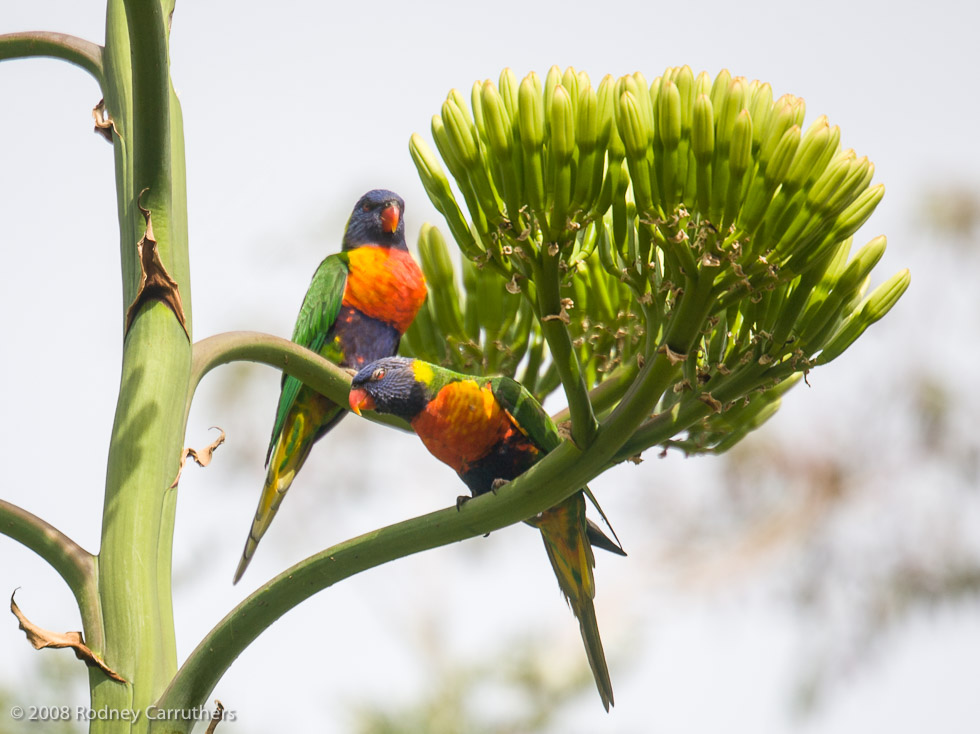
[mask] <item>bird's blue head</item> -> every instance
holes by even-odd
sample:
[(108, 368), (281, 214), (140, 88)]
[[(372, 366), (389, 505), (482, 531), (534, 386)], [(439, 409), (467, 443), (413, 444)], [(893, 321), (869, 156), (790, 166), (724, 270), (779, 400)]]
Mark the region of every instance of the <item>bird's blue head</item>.
[(350, 408), (356, 413), (360, 414), (361, 410), (372, 410), (382, 413), (395, 415), (410, 421), (423, 410), (429, 400), (424, 383), (417, 378), (415, 367), (416, 360), (400, 357), (390, 357), (377, 360), (363, 367), (353, 378), (349, 397)]
[(366, 193), (358, 200), (348, 221), (342, 245), (342, 250), (349, 250), (364, 245), (374, 245), (407, 249), (404, 232), (404, 200), (394, 192), (381, 189), (376, 189)]

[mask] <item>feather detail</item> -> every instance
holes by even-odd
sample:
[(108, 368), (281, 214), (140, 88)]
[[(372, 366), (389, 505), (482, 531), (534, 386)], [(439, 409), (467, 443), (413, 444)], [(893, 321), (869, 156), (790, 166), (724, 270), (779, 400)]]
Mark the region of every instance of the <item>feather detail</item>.
[(406, 331), (425, 299), (427, 291), (423, 274), (409, 252), (397, 249), (366, 245), (349, 252), (349, 273), (343, 298), (343, 305), (356, 309), (367, 316), (392, 325), (401, 335)]

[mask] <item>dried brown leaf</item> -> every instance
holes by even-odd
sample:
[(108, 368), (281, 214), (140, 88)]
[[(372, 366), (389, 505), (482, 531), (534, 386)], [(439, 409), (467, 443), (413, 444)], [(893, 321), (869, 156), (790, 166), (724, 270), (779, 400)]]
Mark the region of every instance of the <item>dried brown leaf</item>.
[(113, 143), (113, 133), (119, 134), (114, 122), (107, 112), (104, 99), (100, 99), (99, 103), (93, 108), (92, 113), (95, 125), (94, 132), (101, 135), (111, 144)]
[(42, 629), (27, 619), (16, 604), (14, 600), (15, 591), (11, 596), (10, 609), (19, 622), (19, 628), (25, 632), (28, 640), (37, 651), (43, 648), (71, 648), (77, 657), (91, 667), (96, 667), (103, 671), (109, 678), (123, 683), (127, 682), (124, 678), (110, 668), (89, 648), (84, 643), (81, 632), (73, 631), (62, 633), (57, 633)]
[(658, 351), (666, 355), (671, 365), (676, 365), (683, 362), (687, 359), (688, 355), (684, 353), (675, 352), (665, 343), (660, 346)]
[(215, 703), (216, 707), (214, 712), (213, 712), (211, 720), (204, 734), (213, 734), (218, 724), (223, 718), (224, 707), (220, 700), (215, 699)]
[(699, 400), (709, 406), (714, 413), (719, 413), (723, 412), (723, 406), (721, 402), (712, 396), (710, 392), (703, 392), (698, 395)]
[(141, 205), (140, 200), (147, 189), (143, 189), (138, 198), (137, 205), (145, 220), (146, 226), (143, 238), (136, 244), (141, 267), (141, 274), (136, 296), (127, 311), (126, 322), (126, 332), (130, 329), (137, 313), (144, 303), (151, 300), (160, 300), (172, 310), (190, 340), (177, 283), (169, 274), (163, 264), (153, 234), (151, 213)]
[(177, 486), (184, 467), (188, 458), (193, 459), (199, 466), (204, 467), (208, 466), (212, 459), (214, 452), (226, 440), (226, 434), (220, 427), (212, 426), (211, 429), (216, 429), (220, 431), (220, 436), (205, 448), (199, 451), (193, 448), (185, 448), (182, 454), (177, 475), (170, 486), (171, 490)]

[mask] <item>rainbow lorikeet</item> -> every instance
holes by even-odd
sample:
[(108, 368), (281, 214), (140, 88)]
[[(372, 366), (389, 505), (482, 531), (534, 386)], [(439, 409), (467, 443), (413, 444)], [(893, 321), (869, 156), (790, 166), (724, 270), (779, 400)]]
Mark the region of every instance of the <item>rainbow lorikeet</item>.
[[(343, 367), (358, 369), (371, 361), (396, 354), (400, 340), (424, 301), (427, 292), (423, 274), (408, 251), (404, 233), (404, 201), (392, 191), (370, 190), (357, 201), (346, 227), (341, 252), (325, 257), (315, 273), (299, 313), (291, 339)], [(234, 580), (239, 581), (296, 475), (305, 462), (314, 443), (320, 439), (346, 415), (346, 409), (308, 387), (295, 378), (284, 374), (277, 411), (266, 458), (267, 474), (259, 503)]]
[[(393, 414), (407, 420), (432, 454), (455, 470), (476, 497), (523, 473), (562, 442), (555, 424), (532, 395), (517, 382), (507, 377), (475, 377), (451, 371), (420, 360), (390, 357), (365, 365), (352, 380), (349, 402), (355, 413), (367, 409)], [(558, 505), (526, 521), (540, 530), (553, 568), (562, 591), (578, 620), (588, 657), (605, 710), (613, 704), (613, 693), (595, 615), (592, 544), (625, 556), (623, 550), (586, 519), (585, 493), (595, 503), (587, 487)]]

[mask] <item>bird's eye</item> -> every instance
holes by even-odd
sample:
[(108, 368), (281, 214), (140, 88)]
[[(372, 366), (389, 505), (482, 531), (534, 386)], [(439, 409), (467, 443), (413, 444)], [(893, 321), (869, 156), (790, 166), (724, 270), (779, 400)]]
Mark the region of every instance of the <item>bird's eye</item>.
[(371, 209), (370, 205), (366, 203), (362, 206), (362, 210), (365, 212), (369, 212)]
[(378, 381), (384, 378), (386, 371), (384, 367), (379, 367), (374, 370), (372, 374), (372, 380)]

